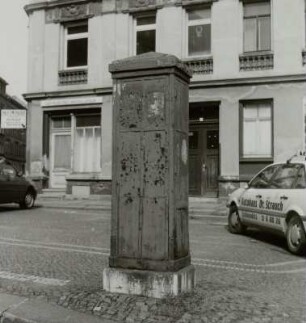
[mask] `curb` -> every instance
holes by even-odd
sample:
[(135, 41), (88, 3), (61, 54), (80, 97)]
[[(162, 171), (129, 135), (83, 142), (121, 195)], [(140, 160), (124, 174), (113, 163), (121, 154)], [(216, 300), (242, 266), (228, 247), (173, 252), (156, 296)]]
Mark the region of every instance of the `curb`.
[(64, 322), (69, 323), (109, 323), (113, 323), (115, 321), (107, 320), (61, 307), (61, 306), (46, 303), (38, 300), (7, 294), (0, 294), (0, 323), (60, 323)]

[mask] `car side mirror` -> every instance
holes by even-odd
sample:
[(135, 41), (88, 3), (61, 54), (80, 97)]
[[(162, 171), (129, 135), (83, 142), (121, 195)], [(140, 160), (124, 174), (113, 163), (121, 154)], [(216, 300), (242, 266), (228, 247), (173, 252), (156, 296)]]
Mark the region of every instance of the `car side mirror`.
[(250, 183), (244, 183), (242, 186), (242, 188), (247, 189), (250, 187)]

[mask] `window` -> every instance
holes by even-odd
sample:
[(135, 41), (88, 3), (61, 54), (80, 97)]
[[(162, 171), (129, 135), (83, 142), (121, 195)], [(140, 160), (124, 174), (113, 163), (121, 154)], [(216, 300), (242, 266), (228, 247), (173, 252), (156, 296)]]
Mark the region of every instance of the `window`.
[(280, 166), (278, 165), (273, 165), (266, 168), (255, 177), (251, 182), (249, 186), (252, 188), (267, 188), (269, 182), (276, 171)]
[(242, 158), (272, 158), (272, 108), (271, 103), (267, 102), (259, 103), (252, 103), (254, 102), (244, 104), (242, 110), (242, 154)]
[(249, 52), (269, 50), (271, 49), (271, 15), (270, 2), (257, 2), (255, 3), (245, 3), (244, 6), (244, 52)]
[(156, 44), (156, 17), (157, 16), (153, 15), (151, 16), (147, 16), (137, 17), (136, 20), (136, 55), (137, 55), (149, 52), (155, 52)]
[(7, 176), (11, 178), (17, 177), (16, 176), (16, 171), (12, 166), (5, 164), (3, 164), (0, 168), (0, 175)]
[(270, 188), (287, 189), (288, 189), (292, 188), (295, 183), (297, 179), (297, 176), (302, 166), (298, 164), (285, 164), (278, 170), (276, 174), (273, 178), (270, 184)]
[(294, 188), (299, 189), (305, 189), (306, 187), (306, 183), (305, 168), (303, 165), (300, 169), (299, 174), (298, 172), (298, 177)]
[(81, 116), (76, 116), (75, 142), (74, 145), (74, 171), (79, 172), (99, 172), (101, 169), (100, 163), (101, 147), (101, 136), (100, 115), (87, 115)]
[(211, 50), (211, 9), (200, 9), (188, 11), (188, 56), (198, 56), (208, 54), (210, 54)]
[(72, 24), (65, 26), (65, 68), (73, 68), (86, 67), (88, 63), (88, 25), (87, 21), (85, 22)]

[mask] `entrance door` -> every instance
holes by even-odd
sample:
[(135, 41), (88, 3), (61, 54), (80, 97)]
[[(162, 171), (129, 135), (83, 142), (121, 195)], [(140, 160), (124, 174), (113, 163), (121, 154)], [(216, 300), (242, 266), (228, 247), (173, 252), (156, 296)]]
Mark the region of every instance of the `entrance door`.
[(212, 124), (190, 125), (189, 136), (189, 195), (211, 197), (217, 197), (218, 193), (219, 158), (219, 127), (217, 123)]
[(50, 172), (50, 183), (52, 188), (66, 188), (66, 177), (69, 173), (71, 169), (71, 135), (69, 131), (69, 133), (61, 132), (63, 133), (51, 133), (51, 154), (50, 159), (51, 163)]

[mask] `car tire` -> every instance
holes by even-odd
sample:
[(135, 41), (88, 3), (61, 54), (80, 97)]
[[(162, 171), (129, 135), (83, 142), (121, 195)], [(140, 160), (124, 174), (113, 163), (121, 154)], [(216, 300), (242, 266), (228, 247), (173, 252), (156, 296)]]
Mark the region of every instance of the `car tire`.
[(236, 205), (232, 205), (231, 207), (230, 205), (228, 216), (228, 228), (231, 233), (236, 234), (241, 234), (245, 232), (246, 228), (246, 226), (242, 224), (239, 215), (238, 210)]
[(299, 216), (295, 215), (289, 221), (286, 233), (286, 236), (288, 248), (291, 253), (298, 255), (305, 254), (306, 244), (306, 239), (304, 227), (302, 222)]
[(30, 189), (25, 195), (23, 199), (19, 204), (22, 209), (29, 209), (33, 207), (35, 202), (35, 196), (34, 194)]

